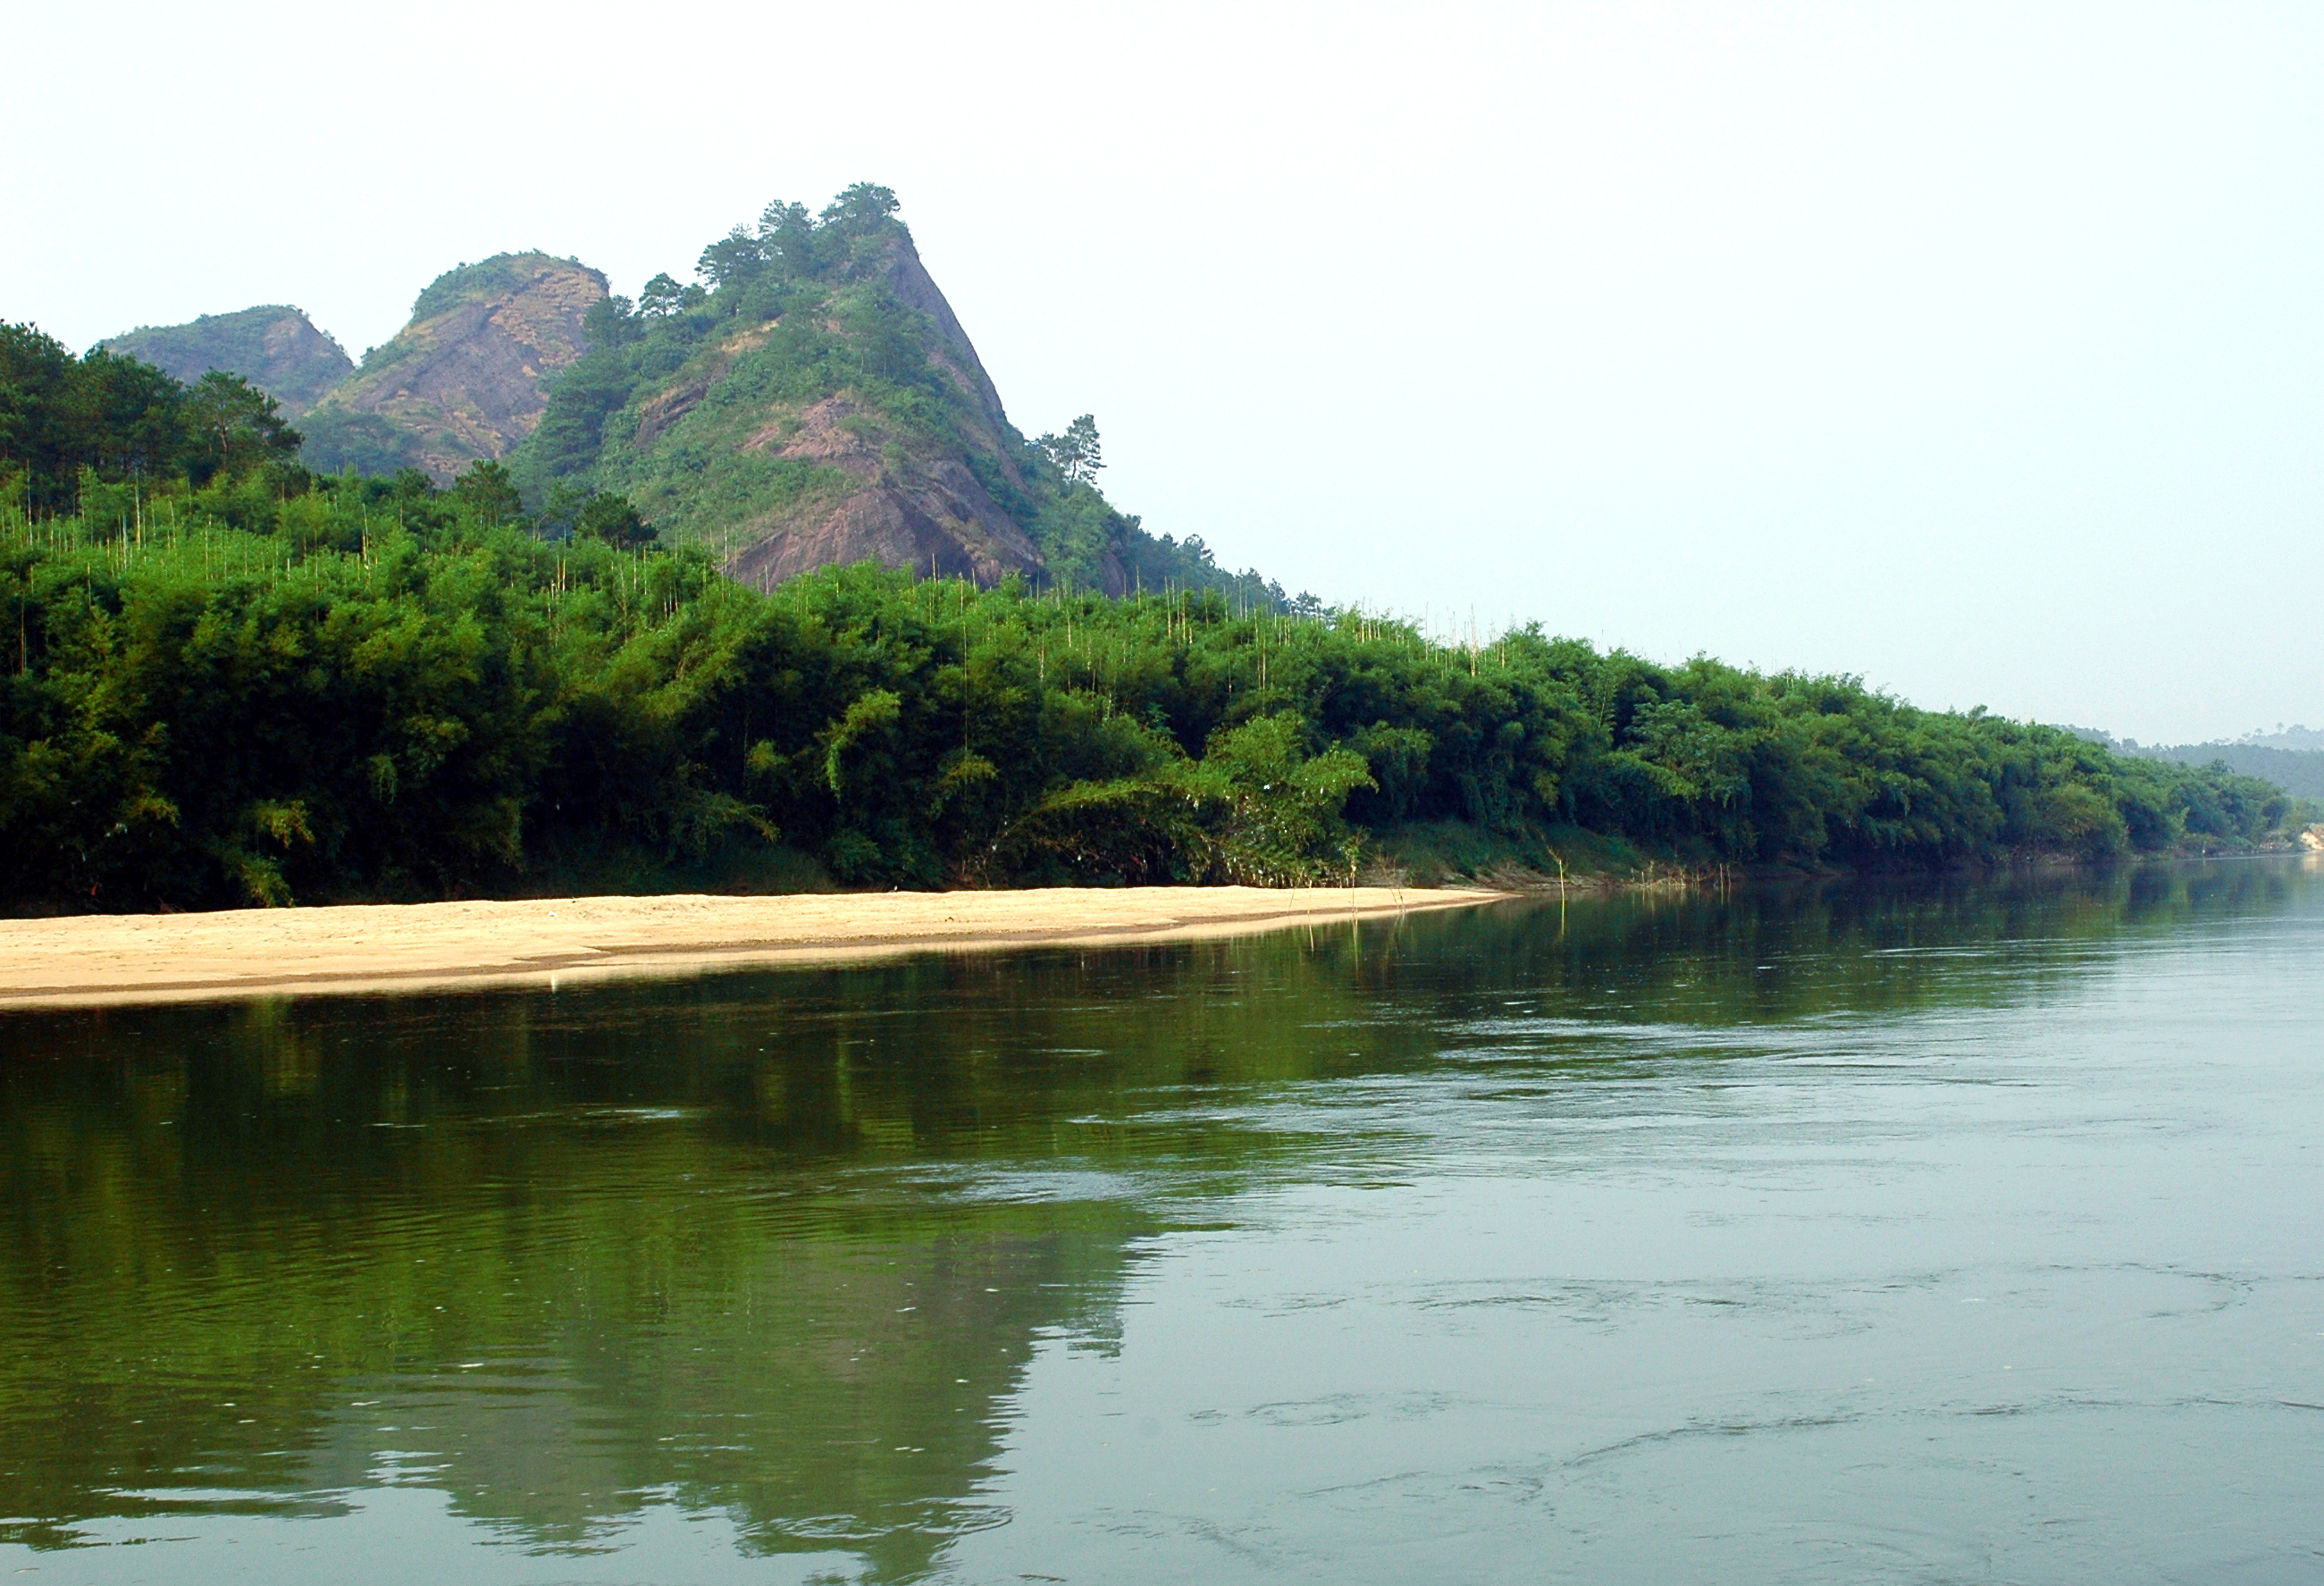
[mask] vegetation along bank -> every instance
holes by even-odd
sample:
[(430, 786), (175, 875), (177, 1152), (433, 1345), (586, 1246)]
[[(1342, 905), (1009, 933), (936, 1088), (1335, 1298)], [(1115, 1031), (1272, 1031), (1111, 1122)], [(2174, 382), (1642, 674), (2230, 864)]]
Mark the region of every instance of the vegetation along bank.
[(1842, 678), (1756, 674), (1702, 659), (1673, 668), (1524, 630), (1471, 650), (1430, 641), (1404, 622), (1235, 609), (1219, 592), (1106, 595), (931, 579), (862, 566), (810, 573), (764, 594), (735, 583), (703, 553), (538, 534), (478, 468), (449, 492), (418, 480), (300, 479), (268, 465), (158, 491), (90, 482), (71, 517), (0, 508), (0, 621), (14, 630), (0, 685), (0, 905), (14, 911), (440, 898), (694, 885), (923, 887), (1076, 881), (1307, 883), (1351, 878), (1373, 853), (1483, 833), (1544, 865), (1594, 840), (1695, 862), (1918, 867), (2039, 852), (2086, 856), (2260, 844), (2298, 816), (2287, 795), (2225, 770), (2122, 757), (2058, 729), (1914, 708)]
[[(2130, 756), (2056, 728), (1914, 708), (1845, 678), (1756, 674), (1702, 658), (1673, 667), (1527, 629), (1464, 646), (1220, 570), (1198, 540), (1156, 539), (1103, 502), (1093, 421), (1030, 442), (1014, 429), (881, 189), (856, 189), (817, 219), (788, 205), (706, 252), (700, 288), (660, 281), (633, 307), (578, 265), (528, 254), (455, 271), (422, 293), (407, 335), (347, 374), (270, 308), (132, 342), (185, 358), (190, 383), (121, 351), (75, 356), (30, 327), (0, 327), (0, 912), (30, 913), (679, 890), (1235, 882), (1275, 887), (1529, 870), (1547, 875), (1734, 865), (1909, 869), (2031, 857), (2238, 851), (2287, 841), (2315, 812), (2268, 783), (2228, 770)], [(517, 359), (436, 358), (514, 324), (565, 360), (554, 381), (499, 390), (493, 432), (447, 419), (465, 401), (438, 367), (534, 368)], [(340, 471), (325, 475), (275, 397), (235, 373), (193, 369), (220, 326), (280, 355)]]

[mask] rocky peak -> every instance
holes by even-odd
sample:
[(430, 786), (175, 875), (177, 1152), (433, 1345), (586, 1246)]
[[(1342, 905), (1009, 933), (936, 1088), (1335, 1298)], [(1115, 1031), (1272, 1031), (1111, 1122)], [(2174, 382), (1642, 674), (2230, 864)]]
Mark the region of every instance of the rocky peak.
[(604, 275), (574, 261), (528, 252), (502, 255), (446, 272), (419, 296), (409, 324), (319, 403), (309, 429), (309, 462), (326, 470), (347, 462), (370, 472), (390, 463), (420, 467), (444, 483), (474, 461), (503, 458), (539, 426), (550, 383), (585, 351), (583, 317), (608, 290)]
[(996, 434), (1007, 434), (1010, 426), (997, 388), (983, 367), (970, 338), (940, 289), (925, 267), (908, 236), (901, 236), (892, 244), (884, 275), (885, 282), (899, 302), (929, 317), (942, 345), (930, 352), (972, 391)]

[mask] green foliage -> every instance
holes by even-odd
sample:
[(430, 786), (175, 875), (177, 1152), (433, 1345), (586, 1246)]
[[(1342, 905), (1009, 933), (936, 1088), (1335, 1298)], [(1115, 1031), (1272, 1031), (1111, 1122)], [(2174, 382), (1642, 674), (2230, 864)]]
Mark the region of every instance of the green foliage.
[(351, 472), (368, 476), (390, 476), (403, 469), (418, 467), (422, 461), (420, 437), (381, 415), (327, 404), (309, 413), (300, 422), (305, 440), (300, 453), (307, 465), (320, 473)]
[(1095, 588), (1102, 586), (1105, 558), (1122, 532), (1124, 520), (1093, 486), (1075, 483), (1052, 493), (1033, 508), (1027, 527), (1052, 580), (1069, 588)]
[(649, 320), (665, 319), (676, 315), (686, 305), (684, 290), (678, 282), (666, 272), (659, 273), (646, 283), (641, 293), (639, 312)]
[(1277, 712), (1215, 731), (1200, 761), (1174, 754), (1166, 743), (1149, 747), (1148, 765), (1142, 774), (1068, 784), (1048, 794), (1002, 831), (990, 852), (1012, 872), (1059, 879), (1293, 886), (1351, 881), (1361, 842), (1341, 816), (1349, 793), (1375, 785), (1361, 757), (1342, 747), (1310, 754), (1306, 724), (1295, 715)]
[(1090, 484), (1102, 466), (1101, 440), (1092, 414), (1084, 414), (1073, 421), (1063, 434), (1043, 434), (1036, 444), (1069, 484)]
[(449, 493), (482, 528), (492, 529), (516, 521), (523, 513), (523, 501), (505, 468), (494, 460), (477, 461), (455, 479)]
[(636, 549), (654, 540), (657, 531), (645, 523), (638, 511), (626, 498), (600, 493), (588, 498), (576, 516), (576, 532), (618, 549)]
[(185, 393), (180, 409), (186, 438), (180, 456), (189, 480), (198, 486), (222, 471), (233, 476), (268, 463), (288, 464), (299, 455), (303, 438), (281, 417), (278, 401), (252, 386), (243, 376), (213, 370), (203, 374)]
[(475, 263), (463, 263), (438, 276), (415, 300), (410, 318), (417, 323), (456, 308), (462, 304), (516, 289), (530, 278), (530, 265), (540, 254), (503, 254)]
[(277, 403), (238, 375), (210, 372), (189, 389), (159, 368), (97, 348), (80, 359), (32, 327), (0, 322), (0, 475), (14, 480), (14, 505), (30, 514), (84, 509), (82, 498), (89, 484), (165, 483), (184, 476), (199, 484), (220, 474), (234, 479), (269, 466), (295, 475), (300, 437), (281, 420)]
[(1582, 841), (1683, 861), (1908, 869), (2037, 853), (2083, 855), (2249, 847), (2310, 815), (2273, 788), (2220, 770), (2123, 758), (2053, 728), (1915, 710), (1844, 678), (1752, 674), (1702, 659), (1673, 668), (1524, 630), (1473, 650), (1431, 643), (1407, 626), (1345, 613), (1305, 620), (1196, 590), (1120, 599), (1012, 585), (990, 591), (864, 567), (822, 571), (764, 596), (731, 583), (698, 550), (642, 551), (597, 525), (637, 521), (618, 498), (567, 492), (557, 520), (524, 517), (505, 473), (485, 464), (444, 492), (418, 475), (307, 481), (270, 466), (158, 489), (85, 478), (77, 518), (0, 507), (0, 908), (173, 907), (521, 892), (558, 875), (759, 877), (814, 863), (850, 885), (1001, 884), (1035, 881), (1344, 881), (1380, 834), (1458, 828), (1560, 854)]

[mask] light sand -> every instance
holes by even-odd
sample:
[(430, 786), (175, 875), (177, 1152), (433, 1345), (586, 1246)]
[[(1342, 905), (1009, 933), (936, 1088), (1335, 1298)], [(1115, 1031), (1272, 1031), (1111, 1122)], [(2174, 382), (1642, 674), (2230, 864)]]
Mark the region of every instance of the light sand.
[(0, 1008), (149, 1002), (267, 994), (392, 991), (528, 982), (555, 984), (620, 974), (680, 974), (717, 968), (1037, 944), (1098, 945), (1246, 932), (1486, 902), (1498, 895), (1482, 891), (1381, 888), (1273, 890), (1228, 887), (725, 897), (696, 895), (258, 909), (192, 914), (0, 920)]

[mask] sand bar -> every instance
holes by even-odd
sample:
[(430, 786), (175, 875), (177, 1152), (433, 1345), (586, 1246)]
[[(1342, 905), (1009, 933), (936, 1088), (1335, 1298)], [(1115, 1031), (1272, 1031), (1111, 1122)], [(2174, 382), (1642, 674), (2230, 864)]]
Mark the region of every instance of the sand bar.
[(895, 954), (899, 952), (980, 950), (1038, 944), (1095, 945), (1240, 933), (1489, 902), (1498, 895), (1477, 890), (1375, 888), (1283, 890), (1220, 887), (1101, 889), (741, 897), (689, 895), (255, 909), (204, 913), (0, 920), (0, 1009), (534, 983)]

